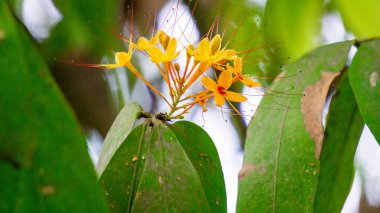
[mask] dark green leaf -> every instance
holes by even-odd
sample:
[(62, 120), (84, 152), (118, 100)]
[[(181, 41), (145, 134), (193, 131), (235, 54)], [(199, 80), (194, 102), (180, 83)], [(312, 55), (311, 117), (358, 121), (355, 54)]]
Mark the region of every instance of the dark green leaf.
[(146, 158), (146, 162), (132, 208), (132, 212), (210, 212), (205, 193), (196, 170), (189, 159), (175, 135), (166, 125), (158, 123), (153, 127), (150, 141), (149, 142), (149, 151)]
[(4, 1), (0, 1), (0, 54), (2, 58), (0, 62), (0, 97), (0, 170), (1, 174), (0, 207), (0, 212), (107, 212), (107, 205), (102, 194), (101, 188), (97, 182), (93, 166), (88, 155), (86, 144), (79, 127), (72, 113), (58, 89), (41, 57), (35, 49), (27, 33), (15, 19)]
[(327, 124), (323, 141), (320, 164), (320, 169), (316, 194), (314, 205), (314, 212), (340, 212), (343, 206), (351, 187), (354, 173), (354, 158), (356, 149), (364, 124), (357, 106), (354, 95), (350, 86), (347, 73), (345, 73), (339, 83), (336, 93), (333, 98), (330, 106)]
[[(347, 41), (318, 48), (287, 67), (285, 77), (275, 82), (262, 101), (248, 128), (245, 151), (244, 164), (239, 177), (238, 212), (252, 212), (256, 211), (267, 212), (312, 212), (313, 203), (317, 180), (318, 162), (315, 158), (315, 145), (304, 125), (304, 119), (301, 109), (301, 99), (309, 96), (303, 96), (306, 89), (313, 85), (318, 85), (324, 75), (337, 73), (343, 69), (346, 63), (348, 53), (353, 42)], [(286, 97), (276, 98), (274, 91), (286, 93)], [(324, 99), (320, 96), (320, 102), (324, 103)]]
[(369, 128), (379, 144), (380, 142), (380, 73), (380, 39), (376, 39), (378, 40), (374, 40), (362, 43), (359, 47), (358, 51), (354, 58), (352, 63), (349, 69), (349, 76), (350, 80), (359, 109), (365, 122)]
[(135, 122), (142, 110), (141, 106), (138, 104), (133, 102), (125, 105), (118, 115), (110, 129), (104, 141), (102, 149), (100, 153), (98, 162), (96, 168), (98, 175), (100, 176), (106, 167), (116, 151), (125, 140), (132, 129), (135, 123)]
[(106, 194), (111, 210), (118, 212), (160, 212), (165, 211), (174, 212), (199, 211), (210, 212), (206, 196), (196, 170), (172, 131), (167, 126), (156, 120), (152, 121), (147, 120), (144, 124), (139, 126), (132, 131), (124, 142), (119, 148), (103, 173), (100, 179), (104, 185)]
[(171, 130), (173, 131), (185, 152), (192, 162), (199, 175), (202, 185), (207, 197), (211, 212), (227, 212), (226, 195), (225, 186), (222, 169), (217, 150), (210, 136), (201, 128), (195, 124), (187, 121), (179, 121), (170, 126)]
[(110, 208), (112, 212), (129, 212), (131, 208), (134, 195), (143, 169), (144, 168), (147, 151), (148, 141), (150, 140), (151, 129), (146, 125), (140, 125), (132, 130), (125, 141), (119, 146), (119, 148), (115, 153), (100, 177), (100, 182), (104, 185), (105, 193)]

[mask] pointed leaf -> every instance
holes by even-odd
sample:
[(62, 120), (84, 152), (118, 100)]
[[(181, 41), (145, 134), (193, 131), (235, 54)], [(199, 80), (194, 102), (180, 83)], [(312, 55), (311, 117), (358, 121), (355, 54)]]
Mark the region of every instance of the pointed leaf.
[(211, 138), (202, 128), (191, 122), (185, 121), (180, 121), (169, 126), (178, 139), (182, 147), (192, 162), (199, 175), (202, 185), (207, 197), (211, 212), (227, 212), (226, 195), (224, 179), (218, 153), (216, 148)]
[(331, 102), (322, 150), (320, 164), (320, 169), (316, 194), (314, 205), (314, 212), (341, 212), (342, 208), (350, 190), (354, 174), (354, 158), (356, 149), (364, 124), (355, 100), (348, 78), (348, 73), (345, 73), (339, 83), (336, 93)]
[(1, 57), (0, 64), (0, 118), (0, 180), (1, 184), (0, 197), (0, 212), (107, 212), (107, 206), (87, 151), (86, 143), (79, 126), (72, 113), (58, 89), (41, 57), (36, 50), (26, 31), (14, 18), (6, 4), (7, 1), (0, 1), (0, 53)]
[(349, 76), (350, 80), (359, 109), (364, 120), (379, 144), (380, 144), (380, 39), (376, 39), (371, 41), (365, 42), (360, 45), (356, 54), (349, 69)]
[(144, 124), (137, 127), (133, 130), (115, 153), (100, 179), (105, 188), (105, 192), (111, 211), (120, 212), (151, 212), (174, 211), (182, 212), (187, 211), (204, 211), (209, 212), (209, 208), (206, 196), (203, 190), (201, 182), (197, 173), (191, 162), (172, 131), (167, 126), (156, 120), (153, 121), (147, 120)]
[[(276, 81), (263, 99), (256, 113), (248, 126), (243, 169), (239, 172), (239, 179), (238, 212), (252, 212), (260, 210), (262, 212), (311, 212), (313, 207), (314, 194), (316, 190), (318, 162), (315, 158), (315, 148), (317, 144), (311, 138), (304, 124), (304, 119), (301, 109), (301, 99), (310, 95), (302, 96), (308, 88), (319, 85), (324, 80), (323, 76), (337, 73), (343, 69), (346, 63), (348, 53), (353, 43), (351, 40), (321, 47), (309, 53), (287, 67), (285, 77)], [(286, 92), (288, 97), (278, 98), (270, 95), (272, 91)], [(323, 104), (325, 97), (320, 97)], [(323, 88), (316, 87), (316, 91)]]
[(138, 104), (133, 102), (125, 105), (116, 118), (107, 135), (104, 141), (102, 149), (100, 153), (99, 158), (96, 169), (99, 176), (100, 176), (106, 167), (116, 151), (119, 147), (125, 140), (131, 131), (136, 120), (142, 111), (142, 107)]
[(146, 158), (146, 162), (132, 208), (132, 212), (210, 212), (205, 193), (196, 170), (193, 166), (175, 135), (166, 125), (158, 123), (153, 128), (151, 138), (149, 142), (149, 151)]

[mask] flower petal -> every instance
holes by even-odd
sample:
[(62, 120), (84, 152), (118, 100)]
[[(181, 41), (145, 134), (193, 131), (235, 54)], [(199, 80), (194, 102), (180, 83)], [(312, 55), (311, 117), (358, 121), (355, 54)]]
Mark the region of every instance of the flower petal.
[(221, 39), (219, 34), (217, 34), (217, 36), (216, 34), (212, 40), (211, 40), (210, 44), (211, 50), (211, 54), (213, 54), (218, 51), (220, 50), (221, 44)]
[(226, 54), (226, 58), (227, 60), (231, 60), (236, 58), (236, 51), (234, 50), (228, 49), (230, 50), (224, 50), (224, 51)]
[(241, 78), (241, 82), (247, 86), (250, 87), (256, 87), (260, 86), (260, 83), (258, 82), (256, 82), (252, 80), (245, 76), (244, 75), (242, 80)]
[(232, 73), (230, 71), (226, 70), (222, 72), (219, 77), (217, 82), (218, 86), (220, 86), (224, 88), (226, 90), (231, 86), (232, 80)]
[(147, 51), (149, 55), (150, 55), (154, 62), (160, 62), (164, 59), (164, 55), (160, 49), (154, 45), (149, 45)]
[(216, 105), (220, 107), (224, 105), (225, 101), (224, 96), (218, 93), (215, 93), (215, 101)]
[(204, 38), (199, 44), (196, 51), (198, 56), (202, 57), (206, 57), (210, 55), (210, 47), (208, 38)]
[(227, 91), (225, 95), (225, 98), (231, 101), (236, 102), (243, 102), (247, 100), (247, 98), (239, 93), (228, 91)]
[(212, 63), (216, 63), (225, 59), (226, 59), (227, 55), (228, 54), (224, 51), (219, 51), (217, 52), (213, 55), (211, 57), (211, 61)]
[(142, 37), (140, 37), (138, 41), (138, 43), (137, 48), (141, 50), (147, 50), (149, 43), (149, 42), (146, 38)]
[(186, 48), (186, 51), (187, 55), (192, 56), (194, 55), (194, 46), (190, 44), (190, 46), (189, 44)]
[(122, 52), (117, 52), (115, 55), (115, 60), (117, 65), (123, 66), (130, 62), (131, 57), (130, 53)]
[(170, 37), (164, 32), (163, 31), (160, 35), (159, 39), (162, 46), (166, 51), (168, 44), (170, 40)]
[(214, 82), (211, 78), (204, 76), (203, 76), (201, 80), (201, 83), (209, 90), (215, 92), (217, 91), (218, 86), (215, 81)]
[(234, 61), (234, 67), (237, 73), (242, 73), (242, 58), (240, 57), (236, 57)]
[(227, 65), (227, 70), (236, 75), (238, 74), (235, 69), (235, 68), (229, 65)]
[(176, 38), (172, 38), (172, 40), (171, 38), (166, 49), (166, 56), (169, 56), (167, 57), (172, 58), (175, 54), (176, 49), (177, 45), (177, 41)]

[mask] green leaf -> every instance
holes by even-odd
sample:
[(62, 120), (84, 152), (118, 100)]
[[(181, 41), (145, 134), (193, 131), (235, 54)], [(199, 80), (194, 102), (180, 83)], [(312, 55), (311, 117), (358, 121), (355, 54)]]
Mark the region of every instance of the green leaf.
[(354, 33), (357, 38), (361, 39), (365, 39), (372, 38), (380, 36), (380, 20), (378, 17), (378, 13), (380, 9), (380, 1), (376, 0), (349, 1), (341, 0), (331, 0), (335, 7), (340, 13), (344, 23), (345, 27), (350, 31)]
[[(352, 40), (321, 47), (309, 53), (287, 67), (285, 76), (274, 83), (272, 88), (268, 90), (248, 127), (243, 167), (239, 175), (238, 212), (251, 212), (255, 211), (268, 212), (312, 212), (313, 203), (317, 180), (318, 162), (315, 158), (315, 145), (304, 125), (304, 117), (301, 111), (301, 99), (308, 97), (303, 95), (310, 86), (318, 85), (323, 79), (324, 75), (338, 74), (345, 66), (348, 52), (353, 44)], [(278, 98), (273, 95), (287, 93), (286, 97)], [(325, 97), (320, 97), (323, 106)]]
[(357, 54), (356, 54), (349, 69), (349, 76), (350, 82), (354, 92), (355, 97), (359, 107), (362, 117), (376, 139), (379, 144), (380, 142), (380, 95), (380, 39), (370, 41), (360, 44)]
[(268, 0), (265, 11), (264, 21), (268, 29), (266, 30), (268, 37), (272, 38), (276, 44), (284, 42), (284, 48), (280, 48), (278, 56), (279, 56), (279, 60), (283, 60), (289, 56), (292, 61), (294, 60), (302, 55), (316, 46), (316, 37), (319, 33), (320, 27), (320, 20), (322, 16), (323, 8), (323, 0), (315, 0), (305, 1), (301, 3), (297, 0)]
[(125, 105), (116, 118), (107, 135), (104, 141), (102, 149), (100, 153), (98, 162), (96, 168), (99, 177), (106, 167), (116, 151), (125, 140), (132, 129), (138, 117), (142, 111), (142, 107), (138, 104), (133, 102)]
[(340, 212), (350, 190), (353, 179), (354, 171), (354, 159), (356, 148), (362, 132), (364, 124), (354, 97), (348, 78), (348, 74), (345, 73), (339, 83), (336, 93), (332, 99), (329, 112), (321, 154), (320, 167), (318, 182), (314, 206), (314, 212)]
[(108, 164), (106, 168), (101, 175), (100, 180), (104, 187), (107, 200), (111, 211), (114, 212), (129, 212), (131, 208), (134, 194), (134, 192), (141, 177), (141, 173), (145, 165), (145, 161), (147, 152), (148, 141), (150, 140), (150, 132), (148, 131), (149, 127), (146, 125), (140, 125), (131, 131), (127, 138), (119, 147)]
[(87, 152), (86, 142), (72, 113), (58, 89), (41, 57), (36, 50), (26, 32), (16, 20), (4, 0), (0, 2), (0, 53), (2, 57), (0, 61), (0, 97), (0, 169), (1, 173), (0, 180), (2, 186), (0, 192), (0, 212), (107, 212), (107, 205), (104, 198), (90, 159)]
[(164, 124), (158, 123), (153, 127), (150, 141), (149, 142), (149, 152), (146, 158), (146, 162), (132, 208), (132, 212), (162, 212), (166, 211), (171, 212), (211, 212), (197, 172), (181, 146), (173, 132)]
[(175, 212), (199, 211), (210, 212), (206, 196), (196, 170), (172, 131), (166, 125), (155, 119), (153, 120), (147, 120), (144, 124), (137, 127), (129, 134), (127, 138), (114, 155), (100, 179), (104, 186), (109, 205), (112, 211), (119, 212), (160, 212), (164, 211)]
[(191, 122), (185, 121), (180, 121), (169, 126), (178, 139), (182, 147), (192, 162), (199, 175), (202, 185), (207, 197), (211, 212), (227, 212), (226, 194), (223, 174), (217, 150), (211, 138), (202, 128)]

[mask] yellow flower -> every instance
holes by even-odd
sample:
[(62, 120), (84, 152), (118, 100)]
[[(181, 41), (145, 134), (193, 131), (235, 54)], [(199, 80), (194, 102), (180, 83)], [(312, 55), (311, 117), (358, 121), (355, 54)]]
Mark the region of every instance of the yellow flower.
[(137, 44), (134, 48), (141, 50), (147, 51), (150, 44), (151, 45), (156, 45), (162, 35), (165, 34), (163, 31), (159, 30), (156, 34), (155, 36), (154, 36), (149, 40), (144, 37), (140, 37)]
[(203, 40), (199, 43), (199, 44), (196, 50), (194, 50), (192, 54), (193, 54), (195, 61), (198, 61), (202, 63), (207, 63), (214, 64), (223, 60), (229, 60), (234, 58), (236, 54), (237, 53), (233, 50), (227, 50), (221, 49), (221, 38), (219, 34), (217, 34), (210, 42), (208, 38), (201, 39)]
[(239, 81), (249, 87), (255, 87), (260, 86), (260, 83), (258, 82), (252, 81), (254, 80), (249, 79), (249, 75), (243, 75), (242, 72), (242, 58), (238, 57), (234, 60), (234, 67), (227, 65), (227, 70), (235, 74), (235, 76), (232, 81), (234, 82)]
[(150, 58), (154, 63), (167, 62), (171, 61), (179, 55), (179, 52), (176, 52), (177, 42), (178, 41), (174, 38), (171, 38), (168, 43), (166, 48), (165, 49), (165, 53), (160, 50), (156, 45), (149, 45), (147, 51), (151, 58)]
[(237, 102), (241, 102), (246, 101), (247, 98), (240, 94), (235, 92), (228, 91), (232, 83), (232, 74), (229, 70), (224, 70), (220, 75), (217, 81), (217, 83), (211, 79), (205, 76), (202, 77), (201, 81), (202, 83), (206, 88), (214, 93), (214, 96), (216, 105), (220, 107), (224, 105), (226, 98), (228, 101)]
[(97, 65), (93, 65), (94, 68), (95, 66), (101, 68), (112, 69), (124, 66), (129, 67), (130, 65), (130, 61), (132, 56), (133, 50), (132, 46), (130, 43), (128, 52), (116, 52), (115, 55), (115, 64), (107, 64)]

